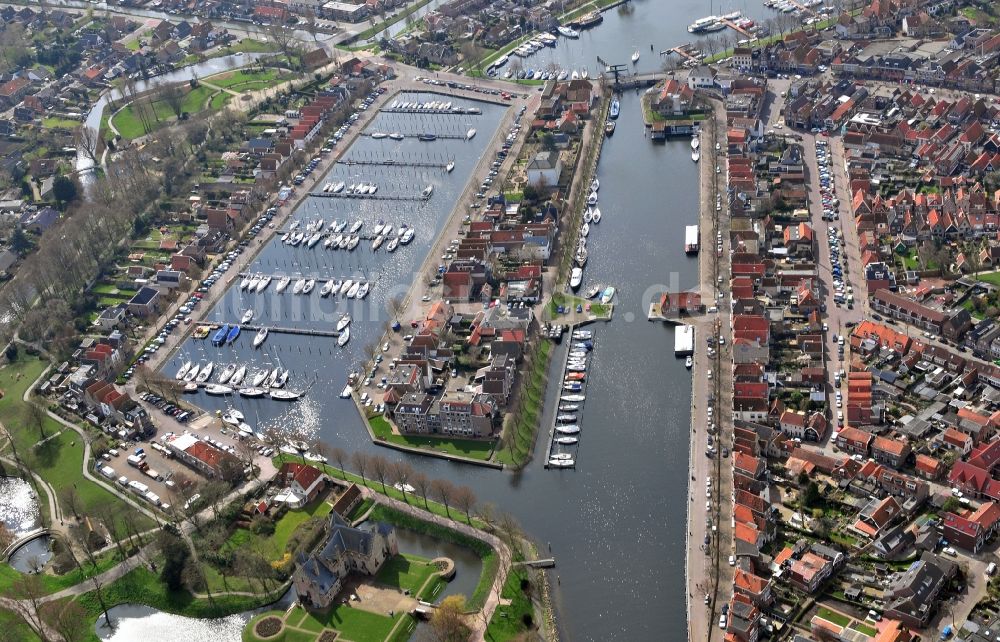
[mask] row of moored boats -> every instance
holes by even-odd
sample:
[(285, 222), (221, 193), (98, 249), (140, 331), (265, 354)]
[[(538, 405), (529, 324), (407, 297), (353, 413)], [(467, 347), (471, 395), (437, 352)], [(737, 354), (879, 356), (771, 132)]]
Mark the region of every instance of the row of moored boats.
[(575, 460), (572, 454), (565, 451), (578, 444), (581, 431), (580, 420), (582, 405), (585, 400), (585, 393), (589, 353), (593, 349), (592, 332), (588, 330), (573, 330), (572, 341), (567, 359), (565, 372), (555, 425), (553, 439), (553, 446), (550, 451), (548, 466), (558, 468), (566, 468), (575, 466)]
[[(296, 221), (281, 238), (282, 242), (289, 245), (313, 248), (322, 242), (323, 248), (332, 250), (339, 249), (354, 250), (363, 239), (361, 231), (364, 223), (358, 219), (348, 229), (346, 221), (333, 221), (324, 232), (324, 219), (318, 219), (307, 224), (305, 228), (300, 228), (300, 222)], [(371, 250), (378, 250), (383, 244), (390, 253), (402, 246), (409, 244), (415, 236), (415, 229), (405, 224), (395, 228), (392, 224), (379, 220), (370, 231), (366, 231), (364, 240), (371, 239)], [(429, 196), (433, 188), (429, 186), (424, 192), (425, 197)]]
[(259, 369), (252, 373), (247, 365), (232, 363), (218, 369), (217, 377), (213, 380), (211, 375), (216, 374), (217, 367), (213, 361), (202, 363), (187, 361), (175, 373), (175, 379), (184, 383), (184, 392), (196, 392), (203, 383), (206, 394), (221, 396), (237, 393), (245, 397), (252, 398), (269, 397), (273, 399), (290, 401), (299, 399), (303, 393), (284, 389), (290, 375), (289, 371), (280, 367)]
[[(453, 104), (453, 101), (404, 101), (396, 100), (388, 107), (382, 111), (394, 111), (440, 113), (461, 114), (478, 115), (482, 113), (480, 107), (465, 107)], [(399, 139), (402, 140), (401, 134)]]

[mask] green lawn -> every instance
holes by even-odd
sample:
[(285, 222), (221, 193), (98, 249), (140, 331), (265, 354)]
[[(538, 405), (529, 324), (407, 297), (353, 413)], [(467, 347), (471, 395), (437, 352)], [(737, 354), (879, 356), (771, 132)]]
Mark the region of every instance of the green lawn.
[(978, 280), (983, 281), (1000, 287), (1000, 271), (995, 272), (981, 273), (978, 276)]
[(219, 92), (212, 97), (210, 101), (209, 108), (213, 111), (219, 110), (223, 107), (232, 99), (231, 95), (225, 92)]
[(237, 529), (228, 540), (225, 546), (232, 548), (247, 546), (259, 551), (271, 561), (281, 560), (284, 556), (289, 538), (300, 525), (311, 517), (328, 515), (333, 505), (321, 499), (317, 499), (303, 509), (297, 510), (290, 510), (283, 515), (275, 525), (275, 532), (269, 536), (264, 536), (255, 534), (246, 529)]
[(430, 437), (393, 434), (390, 424), (380, 414), (371, 418), (369, 422), (376, 437), (384, 441), (411, 447), (433, 450), (444, 453), (478, 459), (485, 461), (489, 460), (493, 451), (494, 441), (441, 437)]
[[(329, 628), (337, 630), (341, 637), (352, 642), (384, 642), (398, 621), (411, 618), (406, 614), (398, 614), (392, 618), (338, 603), (327, 612), (310, 612), (300, 606), (295, 606), (286, 617), (287, 626), (296, 627), (305, 631), (287, 630), (283, 638), (285, 642), (313, 642), (324, 629)], [(247, 633), (252, 632), (252, 625), (260, 618), (256, 618), (248, 624)], [(257, 640), (256, 636), (244, 634), (244, 640)], [(269, 612), (269, 614), (282, 618), (283, 612)]]
[(846, 627), (851, 622), (851, 618), (847, 617), (847, 616), (831, 610), (825, 607), (820, 607), (818, 610), (817, 615), (842, 627)]
[[(84, 478), (82, 472), (84, 447), (81, 438), (76, 432), (44, 415), (40, 432), (38, 425), (31, 422), (28, 406), (22, 399), (23, 393), (47, 366), (44, 361), (23, 355), (17, 362), (0, 368), (0, 388), (5, 393), (0, 402), (0, 420), (13, 437), (19, 456), (37, 474), (47, 481), (58, 493), (64, 490), (74, 488), (80, 500), (80, 513), (96, 515), (99, 507), (112, 505), (119, 516), (130, 520), (140, 532), (153, 526), (151, 519), (139, 513), (103, 487)], [(34, 447), (43, 433), (48, 439), (38, 447)], [(4, 444), (4, 454), (11, 455), (9, 445)], [(43, 501), (42, 514), (48, 516), (48, 510)]]
[[(133, 102), (117, 113), (111, 118), (111, 122), (118, 130), (122, 137), (129, 139), (137, 138), (177, 120), (172, 108), (166, 101), (158, 100), (153, 102), (151, 112), (149, 107), (140, 107)], [(181, 105), (181, 110), (191, 115), (197, 114), (205, 110), (208, 99), (217, 91), (201, 84), (197, 88), (184, 87), (185, 93)], [(150, 128), (147, 132), (141, 116), (142, 113), (147, 113), (146, 120)]]
[(485, 639), (489, 642), (505, 642), (519, 637), (527, 632), (522, 619), (525, 615), (533, 615), (534, 611), (530, 596), (521, 589), (521, 581), (527, 578), (527, 573), (523, 567), (515, 567), (509, 575), (503, 588), (501, 597), (510, 600), (510, 604), (498, 606), (491, 619), (485, 634)]
[(278, 51), (278, 46), (272, 43), (248, 38), (244, 38), (235, 44), (224, 47), (219, 50), (221, 55), (228, 55), (241, 52), (248, 53), (269, 53)]
[(870, 637), (876, 637), (878, 634), (878, 630), (874, 627), (860, 622), (856, 622), (851, 628), (865, 634)]
[(236, 91), (246, 91), (250, 89), (244, 85), (253, 85), (252, 89), (258, 89), (277, 85), (291, 77), (289, 74), (284, 74), (273, 68), (266, 69), (238, 70), (217, 75), (206, 78), (206, 82), (219, 87)]
[(517, 413), (509, 414), (504, 430), (502, 443), (497, 451), (496, 460), (504, 464), (517, 467), (522, 466), (528, 461), (532, 451), (543, 405), (546, 386), (546, 377), (552, 346), (550, 341), (542, 341), (536, 348), (531, 371), (520, 375), (528, 377), (527, 385)]
[(42, 127), (50, 129), (74, 129), (82, 124), (81, 122), (76, 120), (56, 117), (50, 117), (42, 119)]
[(453, 543), (472, 550), (482, 560), (482, 572), (473, 595), (468, 596), (467, 603), (469, 609), (479, 609), (484, 602), (498, 571), (498, 561), (494, 549), (485, 542), (452, 529), (416, 518), (384, 505), (376, 505), (371, 514), (371, 520), (385, 522), (401, 528), (426, 534), (437, 539)]
[(439, 569), (427, 559), (418, 556), (399, 554), (386, 562), (374, 579), (377, 583), (407, 591), (412, 595), (417, 596), (429, 595), (436, 591), (436, 581), (428, 581), (435, 577)]

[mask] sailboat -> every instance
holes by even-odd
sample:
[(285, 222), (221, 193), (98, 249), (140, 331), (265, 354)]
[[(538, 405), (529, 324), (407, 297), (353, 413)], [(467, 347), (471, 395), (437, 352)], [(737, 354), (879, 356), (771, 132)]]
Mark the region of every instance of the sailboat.
[(197, 376), (195, 377), (196, 381), (202, 383), (207, 381), (210, 377), (213, 371), (214, 367), (214, 362), (210, 361), (197, 373)]
[(272, 281), (272, 277), (268, 275), (262, 277), (256, 288), (256, 292), (260, 293), (265, 290)]
[(256, 348), (263, 344), (267, 337), (269, 331), (267, 327), (262, 327), (257, 333), (254, 338), (253, 343), (253, 347)]
[(342, 347), (347, 344), (350, 338), (350, 327), (345, 327), (339, 336), (337, 342), (338, 346)]
[(247, 365), (240, 365), (234, 373), (230, 378), (229, 383), (233, 386), (237, 386), (241, 384), (246, 375), (247, 369)]
[(241, 319), (241, 323), (245, 325), (251, 321), (254, 313), (252, 309), (246, 311), (243, 315)]
[(471, 128), (467, 131), (466, 136), (466, 140), (470, 140), (475, 136), (477, 132), (475, 128)]
[(183, 378), (184, 382), (189, 382), (194, 381), (199, 373), (200, 369), (200, 364), (194, 364), (186, 373)]
[(279, 279), (279, 280), (276, 286), (277, 292), (281, 293), (287, 288), (290, 283), (290, 277), (284, 276)]
[(192, 364), (190, 361), (186, 361), (177, 372), (175, 376), (175, 380), (182, 380), (190, 369)]

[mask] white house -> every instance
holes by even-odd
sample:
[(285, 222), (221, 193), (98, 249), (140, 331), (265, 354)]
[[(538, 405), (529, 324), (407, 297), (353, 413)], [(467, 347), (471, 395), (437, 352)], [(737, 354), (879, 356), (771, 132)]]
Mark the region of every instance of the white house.
[(558, 151), (553, 150), (551, 151), (544, 151), (537, 153), (528, 165), (527, 170), (528, 182), (532, 187), (549, 186), (554, 186), (558, 184), (562, 168), (562, 164)]
[(716, 73), (713, 69), (706, 65), (699, 65), (690, 71), (688, 77), (688, 86), (694, 89), (698, 89), (711, 88), (715, 86)]

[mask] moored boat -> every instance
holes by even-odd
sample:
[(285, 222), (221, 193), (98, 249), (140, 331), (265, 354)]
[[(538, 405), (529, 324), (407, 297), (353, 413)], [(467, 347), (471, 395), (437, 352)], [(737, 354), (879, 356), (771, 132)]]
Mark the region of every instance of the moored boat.
[(253, 347), (256, 348), (263, 344), (267, 338), (269, 331), (267, 327), (263, 327), (258, 330), (253, 340)]

